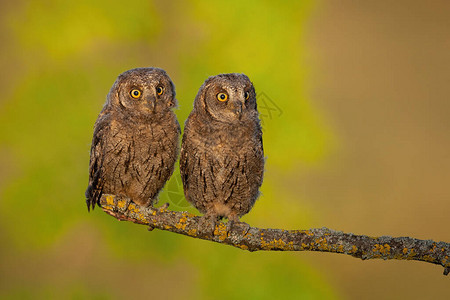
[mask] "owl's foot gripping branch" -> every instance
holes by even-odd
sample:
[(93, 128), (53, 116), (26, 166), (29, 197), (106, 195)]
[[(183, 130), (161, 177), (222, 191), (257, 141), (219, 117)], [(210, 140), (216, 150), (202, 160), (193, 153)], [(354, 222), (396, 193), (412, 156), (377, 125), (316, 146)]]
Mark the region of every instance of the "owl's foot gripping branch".
[(126, 200), (117, 200), (114, 195), (103, 195), (100, 201), (100, 205), (104, 211), (115, 218), (149, 226), (150, 230), (155, 228), (232, 246), (245, 250), (252, 251), (264, 250), (269, 251), (315, 251), (339, 253), (348, 255), (365, 260), (378, 258), (382, 259), (413, 260), (436, 264), (444, 267), (444, 275), (448, 275), (450, 271), (450, 244), (445, 242), (437, 242), (430, 240), (421, 240), (409, 237), (392, 237), (388, 236), (374, 237), (341, 232), (323, 228), (303, 230), (263, 229), (251, 227), (241, 232), (238, 227), (233, 227), (228, 231), (225, 223), (217, 222), (214, 232), (199, 232), (199, 217), (186, 212), (169, 211), (167, 207), (157, 208), (144, 208)]

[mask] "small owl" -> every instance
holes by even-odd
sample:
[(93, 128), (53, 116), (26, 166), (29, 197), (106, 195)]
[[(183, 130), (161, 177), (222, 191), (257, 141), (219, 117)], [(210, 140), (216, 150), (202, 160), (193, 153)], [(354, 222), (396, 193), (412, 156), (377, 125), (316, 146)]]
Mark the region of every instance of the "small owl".
[(102, 194), (114, 194), (120, 197), (128, 198), (142, 206), (152, 206), (155, 202), (158, 194), (173, 172), (179, 151), (179, 143), (180, 127), (175, 114), (172, 110), (177, 104), (174, 85), (164, 70), (156, 68), (136, 68), (120, 74), (110, 90), (105, 104), (95, 124), (92, 144), (90, 153), (89, 184), (85, 194), (88, 210), (98, 204)]
[(246, 75), (233, 73), (219, 75), (208, 78), (200, 88), (194, 102), (194, 107), (186, 122), (182, 142), (180, 162), (180, 170), (186, 199), (191, 203), (201, 212), (205, 214), (204, 218), (211, 218), (215, 221), (221, 217), (226, 217), (232, 222), (239, 222), (239, 218), (250, 211), (259, 195), (259, 189), (263, 181), (264, 161), (262, 134), (256, 100), (255, 90), (252, 83)]

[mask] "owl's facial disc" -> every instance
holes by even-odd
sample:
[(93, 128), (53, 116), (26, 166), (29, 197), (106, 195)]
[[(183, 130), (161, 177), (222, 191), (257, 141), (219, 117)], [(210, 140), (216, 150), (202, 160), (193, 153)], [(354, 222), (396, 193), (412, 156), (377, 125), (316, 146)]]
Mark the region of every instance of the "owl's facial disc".
[(173, 84), (167, 74), (163, 70), (155, 68), (137, 68), (125, 72), (120, 75), (116, 81), (111, 91), (110, 101), (113, 105), (117, 105), (122, 108), (135, 115), (145, 116), (149, 114), (157, 114), (164, 113), (177, 106), (175, 95), (175, 89)]
[(254, 88), (250, 80), (243, 74), (232, 73), (213, 76), (207, 79), (201, 87), (194, 103), (194, 107), (200, 114), (207, 113), (206, 115), (220, 122), (229, 123), (237, 123), (246, 122), (255, 118), (255, 113), (257, 116)]
[(215, 119), (227, 122), (234, 122), (241, 119), (244, 113), (245, 107), (245, 101), (242, 94), (240, 90), (229, 86), (224, 84), (225, 85), (216, 85), (210, 88), (210, 89), (207, 93), (207, 99), (206, 108), (209, 112)]

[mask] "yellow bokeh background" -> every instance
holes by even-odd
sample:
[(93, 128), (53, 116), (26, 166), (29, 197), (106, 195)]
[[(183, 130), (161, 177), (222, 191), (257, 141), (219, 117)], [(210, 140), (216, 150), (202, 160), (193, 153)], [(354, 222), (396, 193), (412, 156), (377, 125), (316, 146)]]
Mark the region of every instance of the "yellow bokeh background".
[[(249, 253), (229, 247), (156, 230), (149, 233), (143, 226), (115, 220), (98, 209), (88, 214), (84, 201), (93, 124), (117, 75), (130, 68), (152, 66), (164, 68), (175, 83), (179, 107), (176, 112), (181, 125), (187, 117), (198, 89), (207, 76), (238, 71), (249, 76), (256, 88), (263, 125), (264, 148), (267, 159), (262, 195), (251, 212), (242, 220), (254, 226), (293, 229), (303, 229), (322, 226), (359, 234), (409, 236), (450, 242), (448, 227), (450, 151), (449, 93), (450, 57), (450, 23), (444, 12), (450, 8), (446, 2), (430, 4), (402, 1), (392, 5), (389, 1), (356, 3), (349, 1), (129, 1), (19, 1), (0, 4), (0, 62), (2, 69), (0, 115), (0, 298), (36, 299), (91, 298), (281, 299), (292, 298), (319, 299), (380, 299), (442, 297), (450, 292), (450, 285), (439, 267), (423, 263), (371, 261), (363, 262), (350, 257), (320, 253)], [(183, 199), (178, 168), (160, 195), (160, 203), (169, 202), (172, 209), (199, 213)]]

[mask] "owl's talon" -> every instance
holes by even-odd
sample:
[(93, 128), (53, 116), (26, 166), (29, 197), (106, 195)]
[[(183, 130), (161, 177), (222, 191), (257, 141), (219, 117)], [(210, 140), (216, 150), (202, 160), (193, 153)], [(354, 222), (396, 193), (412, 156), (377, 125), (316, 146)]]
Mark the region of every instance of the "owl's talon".
[(227, 233), (233, 232), (237, 232), (242, 233), (242, 236), (246, 235), (251, 228), (250, 225), (244, 222), (232, 220), (229, 220), (226, 225)]

